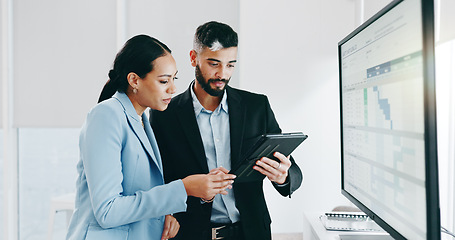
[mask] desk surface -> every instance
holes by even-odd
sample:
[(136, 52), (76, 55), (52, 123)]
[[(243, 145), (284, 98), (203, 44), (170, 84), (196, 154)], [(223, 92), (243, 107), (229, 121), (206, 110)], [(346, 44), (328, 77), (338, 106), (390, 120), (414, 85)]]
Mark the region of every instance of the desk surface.
[(318, 212), (305, 212), (304, 215), (304, 232), (303, 232), (305, 240), (340, 240), (340, 235), (365, 236), (365, 235), (372, 236), (388, 236), (387, 234), (381, 233), (360, 232), (348, 231), (327, 231), (318, 217), (324, 213)]

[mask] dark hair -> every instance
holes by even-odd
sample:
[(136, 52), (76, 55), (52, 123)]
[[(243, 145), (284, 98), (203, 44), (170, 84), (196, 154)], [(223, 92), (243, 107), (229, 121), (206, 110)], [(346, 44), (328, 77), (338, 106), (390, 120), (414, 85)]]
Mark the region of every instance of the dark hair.
[(129, 84), (127, 79), (127, 75), (132, 72), (136, 73), (140, 78), (144, 78), (153, 68), (153, 61), (160, 57), (171, 53), (171, 51), (165, 44), (154, 38), (146, 35), (137, 35), (128, 40), (116, 56), (113, 66), (113, 69), (108, 72), (109, 79), (104, 86), (99, 98), (98, 103), (112, 97), (116, 91), (125, 92), (128, 88)]
[(205, 47), (211, 48), (214, 47), (214, 43), (218, 42), (221, 46), (221, 48), (238, 47), (238, 35), (229, 25), (222, 23), (214, 21), (210, 21), (198, 27), (195, 34), (194, 38), (193, 47), (195, 51), (199, 52)]

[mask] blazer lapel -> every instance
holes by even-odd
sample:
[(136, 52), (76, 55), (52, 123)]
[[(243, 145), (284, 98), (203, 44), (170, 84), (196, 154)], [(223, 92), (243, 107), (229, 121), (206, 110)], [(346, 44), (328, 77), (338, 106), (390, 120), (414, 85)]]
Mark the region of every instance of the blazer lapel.
[(192, 83), (190, 86), (182, 95), (177, 104), (179, 109), (178, 114), (177, 115), (182, 126), (183, 131), (185, 134), (196, 157), (197, 161), (200, 165), (205, 173), (209, 172), (202, 140), (194, 111), (191, 94), (191, 89)]
[(148, 138), (150, 143), (153, 151), (152, 152), (154, 155), (156, 159), (154, 159), (158, 166), (161, 173), (163, 174), (163, 170), (161, 157), (160, 154), (158, 145), (154, 134), (152, 129), (148, 118), (143, 116), (142, 115), (145, 130), (147, 137)]
[[(160, 157), (158, 148), (152, 149), (152, 143), (154, 142), (156, 146), (156, 141), (152, 131), (150, 129), (148, 134), (150, 134), (149, 137), (145, 134), (147, 130), (144, 131), (141, 121), (131, 102), (126, 94), (117, 92), (114, 96), (123, 105), (126, 117), (131, 128), (140, 141), (142, 145), (149, 157), (152, 161), (158, 168), (163, 175), (162, 165), (161, 167), (161, 161)], [(150, 127), (148, 121), (144, 122), (144, 126)], [(143, 119), (148, 119), (144, 118)]]
[(231, 149), (231, 167), (236, 166), (240, 160), (241, 154), (241, 147), (243, 143), (244, 125), (246, 113), (245, 109), (242, 103), (242, 99), (238, 93), (228, 86), (226, 89), (228, 95), (227, 99), (229, 110), (230, 133)]

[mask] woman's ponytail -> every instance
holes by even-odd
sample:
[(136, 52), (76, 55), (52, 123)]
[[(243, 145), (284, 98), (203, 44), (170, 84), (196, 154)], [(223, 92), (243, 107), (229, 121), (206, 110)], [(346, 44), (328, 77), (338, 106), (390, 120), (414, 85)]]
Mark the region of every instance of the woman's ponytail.
[(118, 75), (114, 70), (110, 70), (108, 75), (109, 77), (109, 79), (104, 86), (98, 100), (98, 103), (110, 98), (114, 95), (118, 88), (118, 87), (116, 83), (120, 82), (118, 80)]

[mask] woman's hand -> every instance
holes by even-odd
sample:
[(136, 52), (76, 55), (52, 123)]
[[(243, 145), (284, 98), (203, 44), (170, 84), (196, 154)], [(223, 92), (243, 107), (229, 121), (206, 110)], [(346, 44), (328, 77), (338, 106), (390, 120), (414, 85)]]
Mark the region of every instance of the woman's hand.
[(227, 193), (226, 188), (232, 189), (232, 184), (236, 176), (232, 174), (225, 174), (222, 170), (215, 172), (217, 173), (212, 172), (208, 174), (199, 174), (191, 175), (183, 179), (182, 180), (188, 195), (191, 196), (198, 197), (202, 199), (211, 199), (217, 194), (221, 194), (226, 195)]
[(225, 168), (221, 166), (222, 167), (215, 168), (211, 170), (210, 170), (209, 174), (213, 175), (222, 174), (228, 174), (229, 172), (230, 171)]
[(162, 235), (161, 240), (166, 240), (172, 238), (174, 238), (177, 234), (179, 230), (180, 226), (177, 220), (171, 215), (166, 215), (165, 218), (164, 227)]

